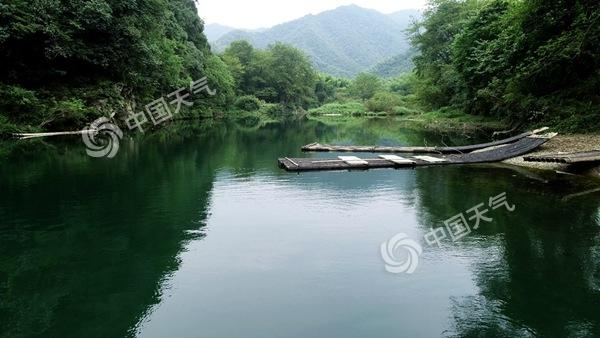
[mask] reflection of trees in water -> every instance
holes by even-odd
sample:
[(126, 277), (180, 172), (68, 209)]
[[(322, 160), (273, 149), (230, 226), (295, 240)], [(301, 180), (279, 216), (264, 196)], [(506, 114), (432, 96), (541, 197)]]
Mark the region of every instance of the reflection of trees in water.
[[(283, 125), (269, 124), (257, 130), (240, 129), (230, 124), (207, 121), (200, 125), (166, 129), (132, 141), (123, 141), (120, 153), (112, 161), (87, 158), (82, 144), (55, 143), (28, 157), (15, 154), (0, 169), (0, 336), (84, 336), (95, 337), (134, 335), (135, 326), (160, 299), (162, 285), (179, 266), (178, 257), (187, 240), (195, 238), (186, 230), (197, 230), (205, 223), (213, 183), (218, 170), (228, 170), (239, 176), (251, 176), (259, 172), (277, 175), (290, 175), (277, 169), (276, 158), (283, 156), (303, 156), (299, 146), (318, 140), (339, 140), (356, 135), (354, 139), (373, 143), (388, 135), (378, 133), (380, 121), (363, 124), (364, 132), (311, 121), (306, 122), (290, 121)], [(490, 178), (490, 171), (460, 168), (419, 169), (416, 175), (401, 175), (394, 171), (379, 171), (366, 175), (332, 175), (303, 182), (333, 189), (361, 192), (394, 180), (405, 191), (412, 191), (416, 176), (423, 223), (434, 224), (505, 190), (517, 205), (520, 224), (513, 230), (515, 215), (501, 215), (480, 230), (481, 235), (505, 233), (504, 249), (491, 264), (486, 255), (473, 267), (481, 293), (472, 299), (455, 299), (455, 333), (465, 335), (478, 331), (489, 335), (517, 332), (524, 327), (564, 333), (572, 318), (582, 318), (595, 325), (599, 322), (591, 304), (598, 300), (592, 290), (598, 290), (598, 247), (596, 231), (588, 227), (599, 205), (575, 200), (565, 208), (549, 208), (547, 203), (561, 203), (539, 183), (498, 174)], [(416, 134), (409, 142), (418, 144), (423, 136)], [(525, 213), (520, 210), (544, 210), (545, 214)], [(534, 201), (527, 190), (540, 197)], [(502, 318), (513, 318), (511, 326)], [(560, 287), (567, 292), (552, 292)]]
[[(66, 148), (64, 153), (46, 157), (42, 154), (38, 160), (29, 159), (27, 165), (6, 166), (0, 175), (7, 184), (3, 186), (0, 205), (4, 212), (0, 243), (0, 266), (2, 282), (0, 312), (0, 335), (8, 337), (31, 336), (123, 336), (160, 296), (159, 283), (178, 266), (177, 256), (185, 240), (193, 238), (185, 230), (199, 228), (193, 221), (204, 221), (209, 190), (212, 185), (212, 173), (206, 170), (201, 152), (193, 154), (186, 150), (173, 148), (161, 149), (157, 146), (144, 148), (138, 152), (122, 148), (122, 157), (109, 161), (91, 159), (78, 147)], [(31, 172), (23, 175), (19, 172), (24, 166)]]
[(360, 145), (383, 145), (430, 146), (451, 146), (472, 144), (489, 141), (489, 136), (476, 131), (466, 132), (445, 132), (438, 130), (428, 130), (418, 123), (403, 121), (392, 117), (382, 118), (369, 118), (369, 119), (345, 116), (329, 118), (320, 116), (310, 118), (313, 121), (318, 121), (323, 125), (330, 127), (334, 131), (319, 141), (326, 142)]
[(328, 131), (328, 127), (267, 125), (258, 131), (248, 131), (229, 124), (208, 121), (198, 126), (165, 129), (138, 139), (122, 141), (120, 153), (113, 160), (99, 160), (88, 157), (80, 143), (57, 142), (41, 148), (39, 152), (24, 156), (15, 153), (11, 154), (12, 162), (0, 168), (1, 191), (0, 200), (0, 336), (64, 336), (109, 337), (135, 334), (135, 326), (160, 299), (162, 285), (178, 267), (178, 256), (187, 241), (204, 235), (192, 235), (205, 223), (210, 194), (217, 171), (224, 168), (241, 175), (252, 175), (258, 170), (267, 170), (279, 173), (275, 160), (283, 154), (298, 153), (301, 145)]
[[(514, 213), (494, 211), (494, 221), (483, 225), (473, 236), (455, 245), (455, 250), (466, 245), (469, 252), (479, 253), (471, 267), (480, 293), (472, 296), (452, 299), (453, 329), (444, 333), (449, 336), (479, 337), (546, 336), (600, 336), (600, 313), (597, 307), (600, 301), (600, 230), (595, 219), (599, 201), (592, 198), (582, 198), (567, 202), (561, 201), (561, 197), (571, 188), (579, 186), (582, 182), (573, 182), (568, 178), (559, 179), (548, 184), (513, 175), (511, 171), (499, 169), (459, 168), (417, 171), (417, 182), (420, 192), (422, 220), (428, 224), (438, 224), (446, 219), (504, 191), (508, 192), (509, 201), (518, 207)], [(484, 236), (484, 240), (477, 240), (478, 236)]]

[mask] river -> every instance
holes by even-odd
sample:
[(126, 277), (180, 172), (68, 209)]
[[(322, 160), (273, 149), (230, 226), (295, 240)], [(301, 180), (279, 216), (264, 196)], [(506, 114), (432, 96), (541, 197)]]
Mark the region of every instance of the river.
[[(301, 154), (299, 146), (316, 141), (344, 144), (416, 145), (456, 145), (480, 142), (484, 136), (437, 132), (380, 119), (354, 120), (337, 124), (308, 120), (260, 125), (213, 121), (123, 140), (115, 159), (89, 158), (78, 137), (29, 144), (6, 154), (0, 169), (0, 337), (283, 337), (600, 336), (600, 197), (597, 193), (572, 198), (568, 196), (599, 186), (591, 179), (491, 165), (348, 172), (286, 173), (276, 167), (278, 156), (333, 156), (337, 154)], [(388, 273), (380, 246), (400, 232), (417, 244), (423, 252), (412, 258), (414, 273)], [(463, 214), (471, 228), (465, 235), (452, 234), (444, 222)], [(470, 217), (477, 206), (488, 211), (476, 230)], [(426, 236), (435, 230), (448, 236), (429, 244)], [(490, 205), (504, 192), (507, 203)]]

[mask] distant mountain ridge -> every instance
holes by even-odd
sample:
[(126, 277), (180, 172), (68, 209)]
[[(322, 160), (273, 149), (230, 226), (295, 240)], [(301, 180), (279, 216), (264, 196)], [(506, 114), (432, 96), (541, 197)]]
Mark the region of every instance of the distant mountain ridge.
[(219, 39), (223, 36), (229, 33), (234, 31), (238, 31), (250, 33), (257, 32), (255, 33), (261, 32), (267, 30), (266, 28), (248, 29), (239, 29), (229, 26), (223, 25), (215, 23), (205, 25), (204, 29), (204, 33), (207, 38), (208, 42), (213, 42)]
[(304, 51), (311, 59), (316, 68), (322, 72), (341, 77), (352, 77), (361, 72), (370, 70), (378, 64), (397, 56), (407, 54), (410, 47), (406, 33), (406, 29), (413, 20), (421, 17), (419, 10), (405, 10), (387, 15), (373, 10), (351, 5), (342, 7), (315, 15), (308, 15), (296, 20), (281, 24), (260, 32), (251, 32), (239, 30), (230, 31), (211, 44), (216, 51), (223, 51), (231, 42), (242, 39), (246, 40), (258, 48), (263, 48), (275, 42), (281, 42), (288, 43)]
[(215, 41), (217, 40), (228, 33), (237, 29), (235, 28), (219, 24), (217, 23), (211, 23), (213, 24), (208, 24), (204, 26), (204, 33), (207, 38), (209, 42)]

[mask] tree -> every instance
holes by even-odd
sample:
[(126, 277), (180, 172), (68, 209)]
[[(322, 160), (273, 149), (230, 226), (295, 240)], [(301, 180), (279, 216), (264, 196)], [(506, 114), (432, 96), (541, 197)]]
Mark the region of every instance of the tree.
[(315, 98), (315, 88), (317, 76), (312, 65), (306, 56), (299, 50), (286, 44), (278, 43), (270, 46), (265, 50), (255, 50), (247, 41), (235, 41), (225, 51), (222, 56), (235, 76), (238, 84), (238, 94), (243, 95), (253, 95), (267, 102), (278, 103), (291, 107), (303, 107), (309, 105)]
[(600, 4), (596, 1), (575, 0), (571, 1), (562, 0), (552, 1), (537, 0), (529, 1), (487, 0), (432, 0), (423, 20), (412, 28), (411, 40), (420, 53), (414, 60), (419, 81), (415, 87), (418, 97), (427, 105), (434, 108), (454, 106), (474, 114), (488, 114), (520, 121), (546, 120), (553, 121), (567, 129), (573, 130), (573, 126), (586, 128), (600, 126)]
[(434, 109), (453, 104), (456, 98), (458, 98), (463, 88), (460, 78), (452, 64), (453, 59), (451, 47), (456, 37), (464, 28), (464, 22), (476, 11), (479, 2), (475, 0), (460, 1), (456, 0), (432, 0), (424, 14), (423, 20), (415, 24), (410, 30), (411, 44), (420, 51), (413, 59), (417, 75), (422, 79), (422, 86), (417, 86), (417, 93), (427, 105)]
[(378, 92), (370, 99), (366, 102), (366, 106), (367, 110), (374, 112), (392, 112), (395, 107), (399, 106), (402, 102), (400, 98), (395, 94), (387, 92)]
[(335, 95), (337, 87), (337, 83), (336, 79), (331, 76), (324, 74), (319, 74), (315, 87), (315, 95), (318, 102), (321, 105), (335, 98)]
[(270, 46), (267, 50), (270, 54), (267, 60), (266, 79), (275, 91), (278, 102), (288, 106), (304, 106), (308, 104), (314, 96), (314, 91), (316, 80), (316, 74), (307, 56), (297, 49), (289, 45), (281, 43), (277, 43)]
[[(72, 109), (91, 112), (91, 117), (98, 113), (98, 101), (108, 101), (113, 112), (123, 112), (124, 101), (136, 101), (140, 105), (183, 86), (188, 86), (191, 79), (199, 79), (206, 73), (225, 89), (221, 93), (228, 96), (228, 69), (211, 56), (210, 49), (203, 33), (203, 23), (198, 16), (194, 0), (129, 1), (125, 0), (105, 0), (37, 1), (13, 0), (0, 4), (0, 62), (3, 66), (0, 72), (0, 106), (4, 115), (10, 120), (27, 121), (28, 125), (48, 127), (66, 127), (78, 125), (87, 119), (73, 119)], [(19, 95), (35, 97), (38, 106), (33, 113), (21, 104), (18, 108), (13, 103), (28, 101), (18, 99)], [(225, 102), (229, 99), (218, 94), (216, 99)], [(9, 93), (11, 98), (6, 100), (4, 93)]]
[(203, 99), (203, 102), (207, 102), (211, 107), (229, 107), (233, 102), (235, 94), (235, 81), (226, 64), (216, 55), (210, 55), (205, 62), (205, 69), (204, 73), (209, 83), (213, 89), (217, 91), (217, 95), (211, 98), (207, 98)]
[(350, 93), (354, 96), (359, 98), (363, 100), (367, 100), (373, 97), (375, 93), (381, 90), (382, 86), (381, 80), (375, 75), (367, 73), (361, 73), (354, 79), (350, 87)]
[(254, 47), (247, 41), (243, 40), (239, 40), (231, 43), (227, 49), (225, 50), (224, 55), (232, 56), (237, 58), (242, 65), (244, 67), (248, 66), (252, 61), (254, 56)]

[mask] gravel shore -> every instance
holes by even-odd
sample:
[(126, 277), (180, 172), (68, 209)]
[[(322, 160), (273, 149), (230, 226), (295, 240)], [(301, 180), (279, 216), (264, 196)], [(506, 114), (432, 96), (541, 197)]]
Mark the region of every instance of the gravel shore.
[[(580, 135), (565, 135), (567, 136), (558, 135), (535, 151), (527, 155), (542, 155), (551, 153), (566, 152), (574, 152), (596, 150), (600, 150), (600, 136)], [(504, 161), (504, 163), (520, 166), (538, 169), (560, 171), (570, 173), (578, 174), (600, 178), (600, 164), (595, 166), (579, 166), (555, 163), (525, 162), (521, 156)]]

